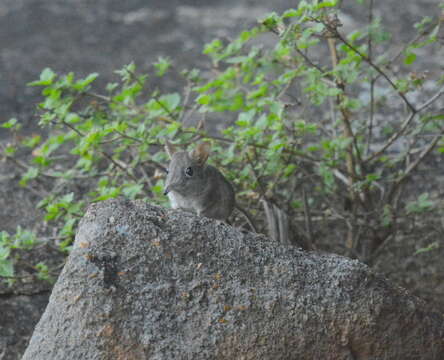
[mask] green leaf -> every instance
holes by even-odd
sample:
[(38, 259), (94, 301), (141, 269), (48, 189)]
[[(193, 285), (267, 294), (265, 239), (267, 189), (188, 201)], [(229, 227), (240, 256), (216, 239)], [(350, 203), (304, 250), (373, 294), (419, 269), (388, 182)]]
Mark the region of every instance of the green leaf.
[(45, 68), (40, 75), (40, 79), (39, 80), (28, 83), (28, 86), (46, 86), (51, 85), (56, 77), (56, 74), (49, 68)]
[(234, 56), (236, 57), (231, 57), (225, 60), (226, 63), (235, 64), (242, 63), (249, 59), (247, 56)]
[(4, 128), (9, 129), (14, 127), (18, 122), (16, 118), (12, 118), (7, 121), (1, 124), (1, 127)]
[(251, 123), (251, 122), (254, 117), (256, 113), (256, 111), (257, 110), (253, 109), (246, 112), (243, 112), (239, 114), (238, 119), (236, 122), (237, 125), (241, 127), (248, 127)]
[(77, 219), (75, 218), (69, 218), (65, 223), (63, 227), (60, 231), (59, 234), (63, 237), (70, 237), (74, 235), (75, 235), (75, 226), (77, 223)]
[(36, 244), (37, 242), (37, 238), (35, 233), (31, 231), (26, 229), (22, 229), (21, 226), (17, 226), (16, 233), (14, 236), (14, 241), (12, 246), (13, 248), (24, 249), (29, 249), (33, 248)]
[(107, 188), (102, 188), (100, 191), (101, 195), (100, 195), (92, 200), (94, 202), (106, 200), (111, 198), (115, 198), (121, 194), (121, 189), (118, 187), (105, 187)]
[(143, 184), (130, 184), (128, 185), (123, 187), (122, 191), (124, 195), (131, 199), (135, 199), (137, 195), (141, 193), (143, 189)]
[(328, 7), (334, 7), (336, 6), (338, 1), (337, 0), (333, 0), (331, 1), (323, 1), (318, 4), (316, 8), (318, 9), (322, 9)]
[(202, 105), (207, 105), (209, 104), (211, 100), (211, 96), (206, 94), (202, 94), (201, 96), (200, 94), (196, 100), (196, 102)]
[(169, 58), (165, 57), (159, 57), (157, 62), (153, 64), (156, 69), (157, 70), (156, 75), (160, 77), (164, 76), (164, 75), (171, 66), (171, 62)]
[(13, 277), (14, 275), (14, 268), (12, 260), (0, 260), (0, 277)]
[(7, 144), (4, 150), (5, 155), (8, 156), (13, 156), (17, 150), (17, 149), (14, 145), (10, 144)]
[(297, 10), (293, 9), (288, 9), (290, 10), (286, 10), (282, 15), (282, 18), (287, 18), (294, 17), (298, 16), (298, 14)]
[(170, 94), (162, 95), (158, 100), (160, 104), (161, 108), (165, 108), (166, 109), (170, 112), (174, 112), (180, 103), (181, 99), (180, 95), (177, 93), (174, 93)]
[(66, 117), (65, 118), (65, 122), (69, 124), (75, 124), (81, 121), (82, 120), (81, 118), (78, 114), (74, 113), (68, 113)]
[(0, 243), (0, 261), (3, 261), (7, 259), (10, 255), (10, 248), (2, 245)]
[(47, 265), (42, 262), (40, 262), (35, 265), (35, 269), (38, 271), (37, 274), (37, 278), (41, 280), (44, 280), (49, 281), (51, 278), (49, 273), (49, 269)]
[(26, 138), (22, 140), (21, 144), (26, 147), (33, 148), (37, 146), (40, 142), (42, 138), (41, 137), (40, 135), (31, 135), (33, 136), (26, 137)]
[(73, 86), (73, 88), (79, 91), (83, 90), (99, 76), (99, 74), (97, 73), (91, 73), (85, 78), (77, 81)]
[(74, 198), (74, 193), (72, 192), (67, 194), (66, 194), (60, 198), (60, 203), (66, 205), (72, 202)]
[(294, 172), (296, 170), (297, 166), (293, 164), (289, 164), (285, 169), (284, 174), (285, 177), (287, 177), (291, 176)]
[(410, 51), (408, 52), (407, 52), (404, 59), (404, 63), (407, 65), (410, 65), (416, 60), (417, 56), (416, 54)]
[(426, 247), (418, 249), (414, 254), (415, 255), (416, 255), (427, 252), (434, 250), (439, 248), (440, 246), (438, 241), (434, 241), (436, 242), (433, 242)]
[(408, 214), (417, 213), (422, 213), (428, 211), (433, 207), (434, 203), (429, 197), (429, 193), (424, 193), (420, 195), (416, 201), (412, 201), (408, 203), (407, 202), (406, 209)]
[(24, 174), (19, 182), (20, 185), (22, 186), (26, 186), (29, 180), (33, 179), (37, 177), (39, 172), (38, 168), (34, 167), (30, 167), (25, 174)]
[(210, 43), (205, 45), (203, 53), (206, 54), (211, 54), (215, 53), (219, 51), (223, 48), (223, 45), (221, 41), (222, 40), (216, 39)]
[(259, 22), (263, 24), (265, 26), (270, 29), (274, 29), (277, 26), (282, 23), (282, 21), (278, 14), (274, 12), (272, 12), (264, 17), (264, 18), (259, 20)]

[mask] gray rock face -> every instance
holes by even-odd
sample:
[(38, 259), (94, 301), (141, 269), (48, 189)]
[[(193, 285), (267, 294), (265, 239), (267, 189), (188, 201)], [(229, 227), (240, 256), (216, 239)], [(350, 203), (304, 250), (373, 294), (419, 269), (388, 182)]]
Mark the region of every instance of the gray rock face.
[(428, 312), (420, 301), (375, 275), (364, 264), (338, 256), (303, 252), (294, 248), (282, 247), (262, 236), (245, 234), (225, 224), (179, 211), (167, 210), (141, 202), (111, 200), (91, 205), (80, 225), (73, 250), (51, 296), (48, 307), (36, 328), (23, 360), (82, 359), (441, 359), (444, 352), (444, 322), (442, 316)]

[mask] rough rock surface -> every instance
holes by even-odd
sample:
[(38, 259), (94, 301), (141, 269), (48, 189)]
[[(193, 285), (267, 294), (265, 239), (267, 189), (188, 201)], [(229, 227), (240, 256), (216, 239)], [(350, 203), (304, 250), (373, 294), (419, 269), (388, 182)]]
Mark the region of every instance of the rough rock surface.
[(73, 250), (50, 298), (49, 304), (35, 331), (23, 360), (82, 359), (357, 359), (441, 359), (444, 352), (444, 321), (442, 316), (427, 309), (421, 301), (377, 276), (364, 264), (338, 256), (303, 252), (297, 249), (280, 246), (264, 237), (243, 233), (225, 224), (179, 211), (167, 210), (141, 202), (110, 200), (90, 206), (80, 225)]

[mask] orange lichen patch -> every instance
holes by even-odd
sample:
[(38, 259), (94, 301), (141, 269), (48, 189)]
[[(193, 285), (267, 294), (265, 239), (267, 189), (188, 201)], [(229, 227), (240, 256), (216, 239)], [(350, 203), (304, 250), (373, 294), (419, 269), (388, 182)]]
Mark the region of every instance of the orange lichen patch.
[(230, 305), (224, 305), (224, 311), (230, 311), (232, 308)]
[(149, 349), (141, 344), (136, 343), (133, 341), (122, 336), (120, 333), (119, 329), (114, 326), (115, 325), (110, 323), (105, 325), (97, 332), (97, 336), (102, 338), (106, 341), (107, 345), (107, 354), (114, 359), (119, 360), (138, 360), (148, 358), (149, 353)]
[(87, 248), (89, 247), (89, 243), (87, 242), (80, 242), (79, 245), (80, 248)]
[(111, 337), (114, 333), (114, 328), (112, 324), (106, 324), (105, 326), (98, 330), (97, 334), (96, 334), (97, 336), (106, 337)]
[(213, 279), (220, 280), (222, 279), (222, 274), (218, 273), (216, 273), (213, 277), (215, 278)]
[(184, 299), (188, 299), (190, 298), (190, 294), (187, 292), (182, 292), (180, 296), (182, 296), (180, 297)]

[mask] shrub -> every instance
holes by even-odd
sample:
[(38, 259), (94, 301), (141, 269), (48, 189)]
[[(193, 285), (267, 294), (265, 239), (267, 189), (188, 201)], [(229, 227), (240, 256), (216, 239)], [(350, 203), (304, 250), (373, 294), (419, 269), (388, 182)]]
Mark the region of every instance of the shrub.
[[(120, 196), (167, 205), (166, 198), (162, 195), (166, 157), (162, 147), (166, 140), (187, 148), (202, 140), (210, 140), (213, 145), (212, 162), (222, 169), (237, 189), (238, 201), (250, 210), (265, 231), (274, 223), (279, 229), (271, 234), (279, 240), (294, 242), (307, 248), (323, 247), (317, 239), (331, 233), (343, 240), (346, 254), (371, 262), (385, 243), (397, 236), (400, 220), (430, 212), (434, 205), (428, 194), (421, 194), (417, 200), (403, 196), (408, 181), (418, 168), (433, 151), (444, 152), (442, 140), (444, 114), (434, 111), (432, 106), (444, 92), (443, 78), (430, 78), (417, 67), (421, 47), (437, 46), (438, 21), (427, 18), (415, 25), (418, 34), (393, 56), (388, 33), (369, 7), (370, 23), (348, 34), (342, 32), (337, 1), (300, 1), (298, 7), (280, 14), (272, 13), (228, 43), (217, 39), (206, 45), (203, 52), (211, 58), (213, 68), (207, 74), (195, 69), (182, 71), (168, 59), (160, 58), (147, 73), (139, 73), (133, 63), (116, 72), (119, 80), (108, 84), (102, 94), (93, 86), (98, 74), (92, 74), (83, 79), (76, 79), (74, 74), (60, 75), (49, 69), (43, 70), (39, 79), (29, 85), (41, 87), (44, 100), (39, 106), (41, 114), (39, 123), (48, 136), (32, 135), (2, 148), (3, 156), (24, 169), (20, 184), (26, 187), (37, 186), (37, 179), (44, 179), (46, 194), (38, 204), (46, 213), (44, 220), (57, 229), (57, 243), (62, 251), (69, 250), (78, 222), (89, 203)], [(0, 276), (13, 276), (10, 252), (12, 242), (3, 240), (0, 244)], [(182, 91), (167, 92), (154, 88), (159, 79), (168, 76), (179, 78), (185, 85)], [(28, 163), (18, 161), (15, 152), (22, 147), (29, 148), (32, 154)], [(2, 126), (19, 132), (19, 121), (12, 119)], [(76, 184), (82, 184), (86, 191), (75, 191)]]

